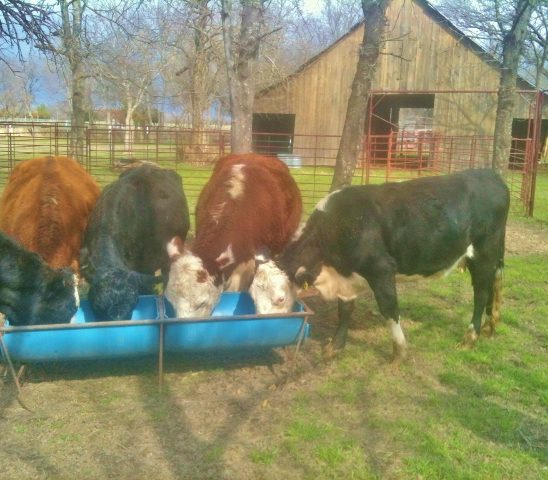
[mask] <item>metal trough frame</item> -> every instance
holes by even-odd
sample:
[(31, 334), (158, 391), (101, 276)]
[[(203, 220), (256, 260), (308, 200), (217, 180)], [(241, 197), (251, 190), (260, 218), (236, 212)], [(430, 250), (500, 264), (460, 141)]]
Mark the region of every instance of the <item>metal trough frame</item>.
[(189, 323), (228, 322), (234, 322), (244, 320), (267, 320), (271, 318), (279, 318), (282, 314), (284, 318), (303, 317), (303, 322), (298, 335), (295, 352), (296, 357), (302, 343), (308, 322), (308, 318), (314, 313), (300, 298), (296, 301), (303, 306), (304, 312), (292, 312), (281, 314), (254, 314), (199, 317), (193, 318), (165, 318), (165, 305), (159, 296), (157, 302), (160, 319), (144, 320), (123, 320), (81, 323), (52, 324), (28, 326), (5, 326), (2, 321), (0, 329), (0, 346), (2, 357), (7, 364), (9, 371), (18, 390), (19, 396), (21, 395), (21, 386), (7, 347), (3, 337), (11, 333), (22, 332), (86, 329), (138, 326), (143, 325), (158, 325), (160, 329), (158, 351), (158, 380), (159, 390), (162, 391), (163, 381), (164, 355), (164, 333), (166, 324)]

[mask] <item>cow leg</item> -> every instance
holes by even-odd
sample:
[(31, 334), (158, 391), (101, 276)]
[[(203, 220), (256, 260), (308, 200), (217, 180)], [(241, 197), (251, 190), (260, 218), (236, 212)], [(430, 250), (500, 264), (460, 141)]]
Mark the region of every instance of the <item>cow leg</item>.
[(393, 360), (398, 361), (404, 359), (407, 353), (407, 343), (400, 324), (400, 317), (395, 280), (395, 271), (389, 268), (384, 268), (380, 269), (376, 269), (376, 274), (363, 274), (370, 286), (373, 292), (381, 313), (388, 323), (391, 333), (393, 345)]
[(333, 340), (326, 345), (323, 350), (323, 354), (324, 358), (330, 358), (334, 357), (337, 351), (343, 349), (346, 343), (348, 327), (355, 307), (355, 300), (343, 300), (339, 298), (338, 301), (338, 319), (339, 323)]
[(495, 271), (494, 262), (484, 259), (478, 258), (480, 254), (476, 253), (475, 257), (469, 262), (469, 269), (471, 274), (474, 293), (474, 308), (471, 322), (462, 342), (462, 346), (468, 348), (474, 345), (480, 334), (483, 315), (489, 302), (494, 303), (494, 293)]
[(482, 335), (491, 336), (495, 333), (496, 326), (500, 320), (502, 284), (502, 268), (497, 268), (492, 288), (486, 306), (486, 320), (481, 330)]

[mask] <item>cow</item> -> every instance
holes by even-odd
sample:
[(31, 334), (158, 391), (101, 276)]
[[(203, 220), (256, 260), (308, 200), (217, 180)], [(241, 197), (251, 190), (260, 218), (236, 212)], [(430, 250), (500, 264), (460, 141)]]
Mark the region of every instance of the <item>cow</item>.
[[(173, 239), (167, 246), (172, 263), (165, 295), (173, 306), (179, 318), (210, 316), (223, 290), (247, 291), (253, 277), (255, 264), (254, 257), (259, 254), (272, 255), (281, 252), (299, 225), (302, 209), (302, 204), (300, 192), (286, 165), (278, 159), (250, 153), (229, 155), (219, 159), (209, 180), (201, 192), (196, 206), (196, 235), (190, 250), (182, 250), (178, 239)], [(277, 303), (284, 303), (286, 298), (278, 298)]]
[(12, 326), (64, 323), (68, 323), (76, 312), (79, 304), (76, 275), (70, 268), (52, 269), (39, 255), (24, 248), (18, 241), (0, 231), (0, 312), (6, 316)]
[[(88, 297), (98, 320), (129, 319), (140, 294), (151, 293), (154, 285), (167, 280), (170, 261), (164, 245), (175, 236), (184, 242), (190, 225), (188, 205), (183, 189), (181, 177), (174, 171), (148, 165), (142, 165), (123, 172), (116, 181), (105, 187), (90, 217), (80, 256), (82, 273), (90, 285)], [(161, 276), (154, 275), (158, 269), (162, 272)]]
[(274, 288), (283, 288), (287, 296), (296, 289), (314, 286), (326, 300), (339, 300), (339, 325), (333, 341), (324, 352), (329, 356), (345, 346), (348, 324), (356, 296), (356, 287), (364, 279), (372, 290), (381, 314), (387, 320), (392, 335), (394, 360), (405, 358), (407, 343), (401, 327), (396, 287), (396, 274), (429, 276), (448, 270), (464, 261), (470, 272), (474, 293), (474, 305), (471, 323), (461, 345), (471, 347), (480, 335), (483, 313), (486, 313), (485, 334), (493, 334), (500, 317), (501, 283), (505, 244), (505, 233), (509, 204), (509, 192), (503, 180), (492, 170), (478, 169), (437, 177), (426, 177), (399, 183), (389, 183), (382, 185), (352, 186), (332, 192), (320, 201), (306, 223), (301, 235), (274, 260), (270, 260), (268, 275), (263, 275), (263, 302), (266, 306), (264, 313), (268, 313), (268, 302)]
[(72, 267), (77, 273), (79, 268), (79, 254), (83, 235), (90, 214), (100, 194), (98, 185), (79, 163), (74, 158), (49, 156), (25, 161), (16, 166), (10, 176), (0, 201), (0, 229), (17, 240), (28, 249), (38, 254), (53, 268)]

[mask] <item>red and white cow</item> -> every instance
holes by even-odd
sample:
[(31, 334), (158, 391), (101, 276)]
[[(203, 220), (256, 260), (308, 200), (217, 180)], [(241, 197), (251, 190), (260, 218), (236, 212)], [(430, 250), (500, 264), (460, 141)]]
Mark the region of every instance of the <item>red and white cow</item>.
[(71, 267), (77, 272), (79, 268), (79, 257), (82, 237), (88, 222), (88, 218), (100, 194), (98, 185), (79, 163), (72, 158), (48, 156), (25, 161), (16, 166), (10, 176), (0, 201), (0, 229), (17, 240), (27, 249), (40, 255), (51, 268)]
[[(196, 209), (196, 237), (190, 250), (181, 250), (182, 242), (175, 238), (167, 246), (172, 263), (165, 295), (172, 304), (179, 318), (207, 316), (211, 313), (223, 290), (247, 290), (253, 278), (256, 255), (266, 251), (272, 254), (279, 253), (291, 238), (299, 224), (302, 210), (302, 204), (300, 192), (286, 165), (280, 159), (251, 154), (223, 156), (218, 162), (209, 181), (201, 192)], [(284, 303), (286, 298), (277, 298), (275, 302)]]

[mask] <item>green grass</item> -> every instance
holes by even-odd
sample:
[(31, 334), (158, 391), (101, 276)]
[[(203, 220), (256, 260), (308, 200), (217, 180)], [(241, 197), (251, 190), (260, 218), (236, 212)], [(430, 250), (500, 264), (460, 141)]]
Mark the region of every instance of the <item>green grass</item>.
[[(31, 366), (22, 392), (32, 411), (23, 410), (15, 399), (14, 388), (7, 382), (0, 389), (0, 425), (2, 477), (12, 480), (32, 478), (209, 479), (361, 479), (366, 480), (451, 479), (481, 480), (504, 479), (537, 480), (548, 476), (548, 290), (548, 255), (539, 253), (508, 254), (504, 277), (502, 320), (494, 339), (482, 338), (471, 351), (456, 349), (471, 318), (472, 292), (469, 275), (455, 273), (442, 280), (401, 282), (399, 288), (403, 328), (410, 345), (409, 358), (397, 368), (389, 362), (390, 339), (370, 294), (358, 302), (346, 349), (331, 362), (322, 361), (319, 347), (334, 331), (336, 306), (319, 304), (312, 320), (312, 337), (304, 345), (294, 370), (282, 360), (226, 361), (219, 353), (204, 363), (183, 357), (166, 361), (164, 392), (157, 392), (155, 362), (139, 361), (61, 366)], [(543, 206), (548, 196), (548, 174), (541, 172), (537, 185), (537, 215), (546, 222), (548, 211)], [(208, 174), (207, 168), (190, 167), (182, 171), (186, 188), (193, 180), (197, 187)], [(521, 220), (513, 213), (512, 221), (545, 233), (544, 224), (534, 219)], [(320, 170), (315, 186), (317, 192), (330, 184), (329, 171)], [(291, 169), (303, 189), (313, 170)]]
[(548, 166), (544, 166), (539, 168), (536, 182), (535, 195), (534, 212), (533, 214), (534, 218), (541, 220), (544, 222), (548, 222)]
[[(413, 288), (405, 288), (401, 296), (404, 328), (413, 348), (412, 360), (395, 372), (371, 359), (371, 350), (375, 345), (352, 342), (327, 377), (312, 390), (301, 394), (298, 403), (282, 426), (286, 454), (297, 463), (305, 463), (310, 474), (306, 478), (322, 477), (326, 470), (332, 473), (331, 478), (405, 478), (451, 479), (540, 478), (546, 475), (548, 462), (548, 364), (545, 347), (548, 336), (548, 284), (544, 280), (548, 256), (509, 257), (506, 270), (503, 322), (495, 339), (481, 339), (476, 349), (466, 352), (455, 348), (470, 318), (471, 289), (468, 274), (456, 274), (443, 281), (423, 282)], [(375, 324), (383, 349), (389, 349), (388, 334)]]

